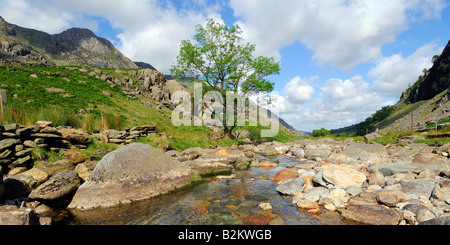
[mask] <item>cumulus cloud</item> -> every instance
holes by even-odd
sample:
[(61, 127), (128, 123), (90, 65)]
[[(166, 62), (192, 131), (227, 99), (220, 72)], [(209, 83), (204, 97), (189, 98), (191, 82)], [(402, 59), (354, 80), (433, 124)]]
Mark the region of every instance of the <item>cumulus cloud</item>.
[(293, 111), (288, 108), (285, 109), (286, 112), (280, 110), (282, 118), (298, 129), (311, 131), (322, 127), (330, 129), (348, 126), (362, 121), (383, 106), (383, 100), (380, 95), (373, 91), (373, 87), (360, 76), (356, 76), (345, 80), (335, 78), (327, 80), (320, 89), (322, 92), (321, 97), (311, 98), (309, 107), (302, 106), (304, 104), (295, 104), (285, 98), (283, 100), (292, 106), (302, 105), (298, 110)]
[(150, 63), (163, 72), (168, 72), (172, 64), (176, 61), (179, 45), (183, 39), (190, 39), (195, 33), (195, 25), (204, 23), (207, 18), (213, 18), (217, 21), (222, 21), (219, 11), (221, 7), (220, 2), (199, 0), (192, 2), (176, 2), (183, 7), (176, 7), (169, 1), (162, 1), (152, 0), (148, 1), (134, 0), (122, 0), (118, 1), (104, 0), (79, 0), (75, 1), (63, 0), (2, 0), (0, 14), (8, 21), (19, 25), (44, 31), (53, 34), (61, 32), (73, 26), (88, 28), (94, 31), (99, 27), (98, 19), (106, 19), (114, 29), (117, 29), (119, 33), (117, 37), (119, 41), (116, 45), (122, 53), (133, 60), (146, 62)]
[(246, 37), (256, 44), (259, 53), (280, 58), (279, 50), (284, 47), (297, 41), (302, 43), (313, 52), (313, 60), (320, 64), (326, 64), (349, 71), (357, 64), (373, 60), (381, 57), (381, 46), (393, 42), (398, 34), (407, 29), (410, 22), (419, 19), (440, 18), (441, 11), (445, 6), (445, 2), (441, 0), (400, 0), (396, 1), (384, 0), (349, 1), (345, 0), (323, 0), (319, 1), (309, 0), (302, 1), (292, 0), (277, 1), (273, 0), (230, 0), (230, 5), (233, 9), (236, 16), (243, 19), (237, 22), (244, 30)]
[(314, 87), (310, 85), (314, 82), (314, 81), (318, 79), (318, 77), (314, 77), (307, 79), (302, 79), (298, 76), (294, 77), (289, 83), (288, 82), (284, 89), (284, 93), (286, 94), (287, 98), (290, 102), (298, 104), (302, 104), (312, 99), (313, 95), (314, 95), (315, 91)]
[(423, 75), (423, 68), (429, 69), (432, 65), (432, 58), (433, 56), (442, 52), (443, 48), (434, 43), (430, 43), (421, 47), (408, 57), (405, 57), (400, 53), (382, 59), (368, 72), (369, 76), (375, 78), (374, 85), (374, 90), (384, 96), (391, 97), (397, 96), (400, 97), (400, 94), (408, 88), (408, 85), (411, 85), (415, 83), (420, 75)]

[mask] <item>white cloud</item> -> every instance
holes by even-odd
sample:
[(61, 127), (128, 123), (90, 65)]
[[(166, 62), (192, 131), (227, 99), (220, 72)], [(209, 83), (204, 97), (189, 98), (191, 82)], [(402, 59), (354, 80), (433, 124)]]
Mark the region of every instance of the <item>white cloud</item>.
[(285, 86), (284, 91), (287, 97), (287, 99), (293, 103), (298, 103), (302, 104), (312, 99), (313, 95), (314, 95), (315, 91), (314, 87), (309, 84), (312, 84), (316, 79), (317, 81), (318, 77), (313, 77), (309, 79), (302, 79), (298, 76), (294, 78)]
[(409, 84), (410, 85), (414, 84), (417, 80), (419, 76), (423, 74), (423, 68), (430, 69), (432, 65), (431, 60), (433, 56), (442, 52), (443, 48), (434, 43), (430, 43), (421, 47), (408, 57), (403, 57), (402, 53), (395, 54), (389, 57), (385, 57), (378, 62), (376, 66), (371, 69), (368, 74), (375, 79), (374, 84), (374, 90), (384, 96), (393, 97), (400, 97), (401, 93), (407, 89)]
[(273, 56), (280, 58), (279, 50), (284, 47), (297, 41), (302, 43), (313, 52), (313, 60), (320, 64), (327, 64), (349, 71), (356, 65), (362, 62), (367, 62), (381, 57), (381, 46), (393, 42), (398, 34), (407, 29), (410, 22), (419, 19), (440, 18), (441, 11), (445, 5), (443, 0), (398, 0), (394, 1), (388, 0), (368, 0), (364, 1), (332, 0), (323, 0), (319, 1), (311, 0), (300, 1), (294, 0), (231, 0), (230, 5), (233, 9), (236, 16), (243, 20), (237, 22), (244, 30), (246, 38), (257, 45), (257, 49), (260, 54)]
[(291, 108), (285, 108), (284, 111), (280, 110), (283, 119), (298, 129), (310, 131), (314, 129), (322, 128), (333, 129), (359, 123), (382, 107), (384, 105), (382, 97), (372, 90), (374, 89), (360, 76), (356, 76), (346, 80), (338, 79), (328, 79), (320, 89), (323, 93), (319, 98), (311, 98), (311, 104), (307, 107), (302, 104), (295, 104), (285, 99), (286, 107), (302, 105), (297, 111)]

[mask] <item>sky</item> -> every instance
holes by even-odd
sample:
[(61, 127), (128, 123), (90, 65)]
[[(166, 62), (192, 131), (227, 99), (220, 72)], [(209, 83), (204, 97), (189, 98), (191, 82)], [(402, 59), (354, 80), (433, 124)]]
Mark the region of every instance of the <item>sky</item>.
[(270, 81), (275, 82), (275, 89), (278, 93), (277, 108), (281, 117), (298, 130), (310, 132), (314, 129), (334, 129), (359, 123), (384, 106), (396, 104), (403, 92), (422, 74), (424, 69), (432, 66), (432, 56), (441, 53), (450, 39), (450, 2), (445, 0), (231, 0), (224, 1), (186, 0), (0, 0), (0, 15), (10, 23), (55, 34), (72, 27), (89, 28), (98, 36), (107, 38), (125, 55), (135, 61), (147, 62), (162, 72), (168, 74), (177, 57), (181, 40), (192, 39), (195, 34), (195, 25), (206, 23), (207, 18), (232, 26), (238, 24), (243, 31), (242, 38), (256, 46), (255, 55), (274, 57), (281, 65), (280, 75), (269, 76)]

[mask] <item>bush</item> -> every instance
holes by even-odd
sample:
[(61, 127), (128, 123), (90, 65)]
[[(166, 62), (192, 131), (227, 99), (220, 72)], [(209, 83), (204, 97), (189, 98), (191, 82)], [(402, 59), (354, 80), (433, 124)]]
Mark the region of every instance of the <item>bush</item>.
[(332, 134), (331, 133), (330, 131), (323, 128), (322, 128), (318, 130), (313, 130), (312, 134), (310, 134), (314, 137), (320, 137), (328, 135)]

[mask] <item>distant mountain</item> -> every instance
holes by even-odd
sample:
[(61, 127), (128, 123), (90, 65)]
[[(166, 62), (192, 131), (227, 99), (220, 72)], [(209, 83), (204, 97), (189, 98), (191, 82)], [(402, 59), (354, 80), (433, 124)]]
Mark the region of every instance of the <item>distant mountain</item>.
[(157, 69), (150, 64), (143, 62), (133, 62), (140, 68), (146, 69), (157, 70)]
[(0, 16), (0, 58), (18, 60), (25, 62), (64, 65), (87, 65), (104, 68), (137, 68), (137, 65), (119, 51), (106, 39), (98, 37), (91, 31), (87, 29), (73, 28), (67, 30), (61, 33), (53, 35), (40, 31), (21, 27), (7, 22)]
[(424, 74), (419, 77), (407, 90), (403, 92), (398, 103), (391, 107), (385, 107), (361, 123), (346, 127), (330, 131), (335, 134), (355, 132), (358, 136), (373, 132), (377, 129), (381, 132), (397, 131), (402, 130), (413, 130), (420, 131), (425, 130), (437, 121), (448, 121), (450, 117), (450, 40), (441, 54), (433, 56), (433, 65), (429, 70), (424, 70)]

